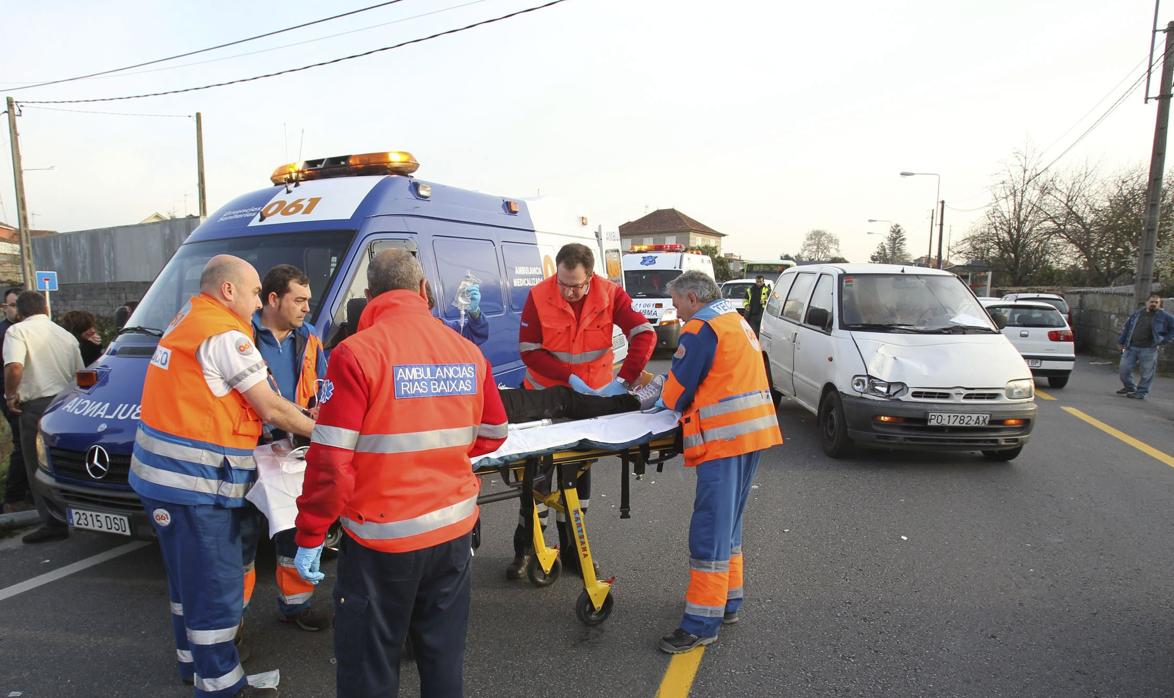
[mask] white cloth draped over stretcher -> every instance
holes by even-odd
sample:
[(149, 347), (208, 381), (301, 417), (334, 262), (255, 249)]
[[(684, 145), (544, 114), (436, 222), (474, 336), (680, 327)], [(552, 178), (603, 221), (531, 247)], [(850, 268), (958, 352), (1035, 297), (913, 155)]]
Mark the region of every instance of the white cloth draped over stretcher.
[[(506, 441), (496, 451), (472, 459), (474, 469), (492, 467), (527, 457), (578, 449), (619, 450), (641, 444), (672, 433), (677, 428), (679, 415), (669, 409), (651, 413), (632, 412), (525, 428), (511, 423)], [(257, 468), (257, 480), (246, 496), (268, 519), (270, 536), (294, 526), (297, 513), (296, 500), (301, 493), (306, 463), (304, 459), (291, 454), (288, 440), (256, 447), (254, 452)]]

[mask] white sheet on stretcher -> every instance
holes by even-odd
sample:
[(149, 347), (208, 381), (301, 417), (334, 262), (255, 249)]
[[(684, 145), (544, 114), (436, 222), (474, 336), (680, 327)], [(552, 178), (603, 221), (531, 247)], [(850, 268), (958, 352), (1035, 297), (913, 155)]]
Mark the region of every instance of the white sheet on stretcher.
[(495, 465), (529, 455), (539, 455), (578, 447), (605, 448), (613, 447), (620, 448), (648, 441), (655, 437), (672, 433), (677, 426), (680, 415), (670, 410), (662, 410), (654, 413), (631, 412), (522, 429), (511, 425), (506, 441), (495, 452), (472, 459), (474, 466)]
[(294, 528), (297, 512), (296, 499), (302, 492), (306, 461), (302, 458), (289, 455), (289, 442), (280, 441), (256, 447), (253, 453), (257, 466), (258, 479), (246, 496), (268, 519), (270, 536), (284, 530)]

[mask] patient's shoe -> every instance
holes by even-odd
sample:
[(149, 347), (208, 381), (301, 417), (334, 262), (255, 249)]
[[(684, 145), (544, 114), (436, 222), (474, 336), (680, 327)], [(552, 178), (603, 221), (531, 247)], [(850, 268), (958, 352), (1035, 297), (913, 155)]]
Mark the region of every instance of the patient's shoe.
[(631, 393), (639, 400), (641, 411), (646, 411), (652, 408), (661, 396), (665, 379), (665, 374), (659, 374), (647, 384), (636, 389)]

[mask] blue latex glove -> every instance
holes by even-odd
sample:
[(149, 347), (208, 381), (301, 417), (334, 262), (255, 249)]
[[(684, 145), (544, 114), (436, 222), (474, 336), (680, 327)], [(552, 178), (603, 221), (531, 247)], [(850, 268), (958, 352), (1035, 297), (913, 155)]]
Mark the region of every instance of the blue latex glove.
[(294, 565), (300, 577), (307, 582), (316, 585), (324, 579), (325, 575), (320, 570), (320, 562), (323, 545), (312, 548), (299, 547), (294, 558)]
[(628, 393), (627, 387), (621, 382), (619, 378), (615, 378), (614, 380), (596, 392), (601, 396), (608, 397), (624, 395)]
[(579, 393), (590, 395), (598, 395), (598, 393), (587, 385), (579, 376), (572, 374), (568, 380), (570, 387)]
[(479, 285), (472, 285), (467, 288), (467, 292), (470, 302), (466, 312), (475, 317), (480, 313), (480, 307), (481, 293)]
[(654, 403), (654, 407), (664, 410), (668, 409), (662, 398), (658, 398), (656, 402)]

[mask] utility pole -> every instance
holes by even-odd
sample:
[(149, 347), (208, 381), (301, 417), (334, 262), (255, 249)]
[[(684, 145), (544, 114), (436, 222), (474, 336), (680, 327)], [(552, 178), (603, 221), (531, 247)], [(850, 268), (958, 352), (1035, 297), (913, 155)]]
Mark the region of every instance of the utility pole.
[(35, 284), (28, 217), (23, 178), (23, 172), (16, 118), (16, 103), (12, 97), (6, 97), (6, 104), (11, 146), (13, 171), (15, 186), (18, 217), (19, 243), (21, 254), (23, 284), (27, 290), (34, 290)]
[(944, 211), (944, 200), (940, 200), (940, 212), (938, 218), (938, 224), (939, 228), (938, 233), (938, 269), (944, 269), (943, 248)]
[(931, 208), (931, 217), (929, 229), (929, 240), (926, 258), (926, 262), (925, 266), (928, 268), (933, 268), (933, 243), (936, 208)]
[(202, 125), (202, 116), (200, 112), (196, 112), (195, 116), (198, 181), (198, 193), (199, 215), (201, 219), (206, 218), (207, 213), (203, 146)]
[(1149, 173), (1145, 223), (1139, 247), (1134, 294), (1135, 306), (1142, 306), (1150, 292), (1152, 280), (1158, 230), (1168, 125), (1169, 120), (1172, 80), (1174, 76), (1174, 22), (1169, 22), (1166, 27), (1165, 48), (1159, 95), (1155, 98), (1158, 102), (1155, 130)]

